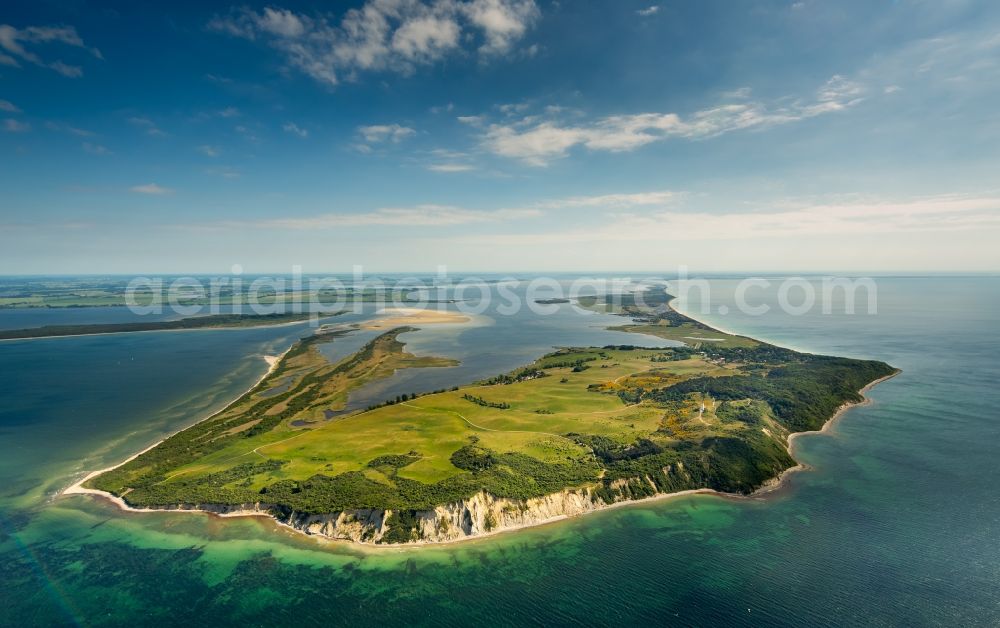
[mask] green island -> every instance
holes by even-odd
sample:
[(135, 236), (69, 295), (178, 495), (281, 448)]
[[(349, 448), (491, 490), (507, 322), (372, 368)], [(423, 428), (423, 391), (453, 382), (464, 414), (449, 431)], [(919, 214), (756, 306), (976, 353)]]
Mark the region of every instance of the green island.
[(448, 542), (580, 514), (619, 503), (684, 491), (710, 490), (739, 495), (750, 495), (796, 465), (787, 448), (790, 434), (822, 428), (844, 406), (861, 402), (863, 389), (898, 372), (883, 362), (807, 354), (715, 330), (672, 309), (666, 292), (649, 292), (641, 305), (626, 299), (621, 313), (635, 320), (620, 329), (680, 341), (684, 346), (654, 349), (626, 345), (559, 349), (520, 369), (475, 384), (421, 395), (403, 395), (363, 411), (343, 412), (350, 391), (404, 368), (452, 366), (453, 360), (410, 355), (398, 337), (414, 327), (397, 327), (376, 337), (354, 355), (332, 364), (317, 349), (348, 331), (318, 333), (298, 341), (254, 388), (216, 415), (170, 437), (122, 465), (88, 478), (81, 489), (109, 493), (131, 508), (202, 510), (222, 514), (264, 514), (306, 533), (364, 543), (387, 544)]
[[(28, 339), (69, 336), (175, 330), (238, 328), (286, 324), (305, 321), (311, 317), (310, 313), (278, 313), (276, 314), (221, 314), (190, 317), (169, 321), (138, 322), (71, 325), (54, 325), (31, 328), (8, 330), (0, 330), (0, 340)], [(334, 316), (328, 314), (323, 317)]]

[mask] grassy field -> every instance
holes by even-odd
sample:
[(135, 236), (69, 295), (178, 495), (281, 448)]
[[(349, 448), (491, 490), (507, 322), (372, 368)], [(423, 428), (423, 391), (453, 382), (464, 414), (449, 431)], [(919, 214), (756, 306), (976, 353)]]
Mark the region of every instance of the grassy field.
[[(625, 404), (616, 392), (632, 384), (630, 379), (646, 372), (657, 378), (668, 371), (649, 361), (652, 357), (670, 355), (670, 351), (579, 350), (558, 355), (569, 360), (595, 358), (593, 367), (576, 373), (571, 366), (545, 369), (546, 376), (506, 385), (479, 386), (430, 395), (323, 424), (287, 440), (258, 449), (259, 454), (289, 463), (281, 468), (288, 478), (305, 479), (315, 473), (363, 470), (369, 461), (383, 455), (419, 452), (420, 459), (400, 469), (399, 476), (430, 483), (463, 472), (450, 462), (450, 456), (475, 436), (482, 447), (499, 452), (518, 451), (547, 462), (560, 463), (585, 457), (589, 450), (565, 435), (572, 433), (597, 434), (626, 445), (657, 430), (663, 418), (662, 410), (644, 404)], [(732, 372), (696, 358), (672, 363), (669, 372), (676, 378)], [(509, 409), (487, 408), (465, 399), (464, 394), (509, 403)], [(706, 423), (691, 428), (711, 427)]]
[(304, 433), (312, 425), (326, 422), (327, 413), (342, 410), (351, 391), (371, 381), (391, 375), (396, 369), (415, 367), (444, 367), (456, 365), (454, 360), (432, 357), (419, 357), (405, 352), (397, 336), (414, 328), (402, 327), (378, 336), (353, 356), (332, 365), (318, 350), (317, 346), (343, 335), (345, 331), (318, 334), (301, 340), (289, 350), (268, 376), (257, 386), (218, 414), (166, 440), (154, 449), (128, 464), (98, 478), (101, 485), (116, 484), (117, 491), (125, 491), (130, 484), (165, 486), (220, 471), (265, 456), (255, 453), (257, 449)]
[(117, 494), (135, 506), (163, 506), (181, 503), (239, 504), (259, 501), (297, 512), (326, 513), (361, 507), (414, 511), (469, 497), (479, 491), (520, 499), (547, 494), (566, 487), (592, 486), (594, 498), (609, 502), (702, 486), (745, 494), (794, 464), (785, 448), (790, 432), (819, 428), (844, 402), (859, 401), (859, 388), (894, 371), (885, 363), (808, 355), (719, 332), (670, 310), (664, 303), (627, 328), (635, 332), (652, 326), (689, 345), (660, 349), (619, 346), (563, 349), (488, 382), (418, 396), (403, 395), (365, 411), (339, 414), (352, 390), (406, 367), (448, 367), (454, 361), (408, 354), (397, 336), (413, 328), (396, 328), (377, 337), (356, 354), (332, 365), (315, 348), (345, 332), (315, 335), (297, 342), (261, 384), (221, 413), (174, 436), (125, 465), (91, 480), (90, 486)]

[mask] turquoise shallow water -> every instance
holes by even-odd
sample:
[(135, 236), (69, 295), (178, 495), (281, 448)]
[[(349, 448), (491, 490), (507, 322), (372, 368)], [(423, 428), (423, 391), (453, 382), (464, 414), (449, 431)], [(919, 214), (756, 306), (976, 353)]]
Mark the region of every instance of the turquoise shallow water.
[[(708, 314), (703, 316), (723, 327), (807, 350), (886, 360), (905, 372), (871, 392), (872, 404), (850, 410), (829, 434), (800, 437), (796, 454), (814, 469), (793, 475), (783, 489), (761, 500), (695, 496), (628, 507), (452, 547), (372, 552), (317, 542), (256, 519), (225, 520), (190, 514), (123, 514), (107, 504), (87, 497), (52, 498), (76, 473), (115, 461), (233, 397), (264, 371), (259, 355), (288, 345), (297, 333), (291, 329), (216, 331), (0, 343), (0, 543), (0, 624), (241, 624), (386, 622), (442, 625), (595, 624), (641, 621), (680, 625), (997, 625), (1000, 621), (1000, 493), (995, 486), (1000, 427), (998, 376), (1000, 283), (996, 278), (879, 279), (878, 315), (749, 316)], [(732, 302), (732, 283), (713, 281), (712, 307)], [(430, 338), (413, 343), (420, 351), (435, 346)]]

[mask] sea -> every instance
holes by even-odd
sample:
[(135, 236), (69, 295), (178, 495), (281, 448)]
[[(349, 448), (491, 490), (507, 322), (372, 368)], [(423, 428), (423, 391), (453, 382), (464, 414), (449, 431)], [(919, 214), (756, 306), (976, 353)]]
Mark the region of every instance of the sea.
[[(376, 550), (307, 537), (260, 518), (220, 518), (198, 513), (125, 513), (99, 497), (59, 494), (85, 474), (116, 463), (225, 406), (266, 372), (263, 356), (278, 354), (312, 329), (307, 324), (255, 329), (171, 331), (0, 342), (0, 625), (162, 626), (391, 625), (470, 626), (646, 624), (682, 626), (998, 626), (1000, 617), (1000, 277), (875, 277), (877, 312), (861, 306), (848, 314), (843, 298), (827, 307), (781, 309), (781, 291), (759, 287), (746, 291), (738, 278), (717, 277), (678, 300), (678, 308), (720, 328), (808, 352), (884, 360), (903, 372), (868, 392), (871, 403), (848, 410), (827, 432), (797, 438), (793, 454), (807, 469), (789, 475), (779, 490), (757, 497), (686, 496), (642, 503), (455, 545)], [(625, 321), (619, 316), (581, 311), (570, 302), (541, 315), (526, 307), (509, 316), (487, 306), (467, 324), (441, 326), (401, 335), (411, 352), (461, 359), (460, 367), (403, 371), (352, 396), (353, 408), (399, 394), (462, 384), (510, 370), (560, 346), (627, 344), (664, 347), (669, 341), (606, 329)], [(71, 310), (0, 310), (0, 328), (138, 320), (124, 308), (80, 308)], [(323, 347), (336, 360), (364, 343), (363, 331)], [(347, 325), (377, 315), (372, 309), (336, 318)], [(745, 312), (748, 295), (768, 313)], [(801, 284), (783, 295), (802, 302)]]

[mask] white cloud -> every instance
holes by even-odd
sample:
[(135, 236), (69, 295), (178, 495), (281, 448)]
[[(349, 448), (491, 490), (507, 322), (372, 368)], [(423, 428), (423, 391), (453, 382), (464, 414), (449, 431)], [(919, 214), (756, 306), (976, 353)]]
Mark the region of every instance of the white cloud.
[(358, 131), (367, 143), (378, 143), (388, 141), (397, 143), (416, 133), (414, 129), (396, 124), (391, 124), (387, 125), (376, 125), (359, 127)]
[(288, 122), (283, 125), (283, 130), (298, 136), (301, 138), (306, 138), (309, 134), (308, 130), (300, 127), (294, 123)]
[(657, 5), (652, 5), (648, 7), (636, 11), (637, 14), (643, 17), (651, 16), (657, 14), (661, 8)]
[(840, 75), (834, 75), (817, 91), (817, 102), (814, 106), (832, 106), (836, 110), (852, 105), (858, 102), (864, 90), (859, 83), (849, 80)]
[(540, 15), (534, 0), (368, 0), (363, 6), (345, 11), (339, 23), (325, 16), (312, 17), (281, 8), (269, 7), (260, 12), (245, 7), (231, 11), (228, 16), (217, 16), (209, 22), (208, 29), (255, 41), (262, 41), (280, 52), (288, 65), (325, 84), (336, 85), (345, 77), (352, 78), (362, 71), (383, 71), (412, 72), (416, 65), (432, 63), (460, 50), (466, 42), (479, 42), (479, 52), (485, 58), (508, 53)]
[(531, 209), (472, 210), (458, 207), (428, 204), (405, 208), (382, 208), (370, 212), (349, 214), (334, 213), (302, 218), (285, 218), (260, 221), (248, 224), (255, 227), (286, 229), (305, 229), (338, 228), (356, 226), (450, 226), (481, 223), (487, 223), (536, 217), (542, 214), (539, 210)]
[(15, 119), (6, 119), (4, 122), (4, 129), (6, 132), (17, 133), (27, 132), (31, 129), (31, 125), (28, 123), (21, 122)]
[(282, 37), (295, 38), (304, 34), (306, 27), (302, 20), (291, 11), (283, 9), (273, 9), (268, 7), (264, 9), (263, 13), (258, 17), (257, 24), (260, 29), (271, 34)]
[(461, 9), (471, 21), (482, 29), (486, 40), (480, 48), (480, 52), (489, 55), (503, 54), (510, 50), (514, 42), (521, 38), (539, 16), (539, 11), (533, 0), (474, 0), (460, 5)]
[(130, 188), (132, 192), (149, 195), (166, 195), (172, 193), (174, 190), (163, 187), (155, 183), (150, 183), (143, 185), (137, 185)]
[(508, 116), (522, 113), (523, 112), (530, 108), (530, 104), (526, 103), (509, 103), (505, 104), (496, 105), (496, 108), (503, 114)]
[(432, 164), (427, 166), (427, 170), (434, 172), (445, 173), (453, 173), (464, 172), (474, 170), (473, 166), (468, 164), (454, 163), (443, 163), (439, 164)]
[(674, 203), (683, 195), (677, 192), (669, 190), (632, 193), (622, 193), (586, 196), (577, 196), (554, 200), (539, 202), (536, 207), (548, 209), (557, 209), (573, 207), (581, 208), (586, 207), (601, 207), (609, 209), (617, 209), (641, 206), (664, 205)]
[(529, 130), (522, 132), (511, 126), (492, 125), (487, 133), (484, 144), (491, 151), (501, 156), (519, 159), (530, 165), (545, 166), (552, 158), (565, 156), (568, 149), (586, 141), (589, 134), (587, 130), (579, 128), (560, 128), (550, 123), (542, 123)]
[(83, 150), (88, 153), (99, 156), (105, 156), (113, 153), (103, 145), (88, 142), (84, 142), (82, 145)]
[(775, 105), (753, 102), (729, 103), (698, 111), (684, 118), (675, 113), (643, 113), (609, 116), (584, 124), (562, 124), (553, 120), (538, 121), (538, 117), (530, 116), (518, 122), (490, 125), (482, 139), (483, 146), (495, 154), (520, 160), (529, 165), (544, 166), (552, 160), (566, 156), (570, 149), (580, 146), (597, 151), (621, 152), (633, 150), (651, 143), (673, 138), (704, 139), (743, 129), (762, 128), (793, 122), (848, 108), (861, 101), (862, 86), (839, 76), (834, 76), (822, 86), (811, 100)]
[(217, 112), (217, 116), (224, 118), (230, 118), (237, 117), (241, 115), (241, 113), (239, 109), (235, 107), (227, 107)]
[(0, 100), (0, 111), (11, 113), (19, 113), (21, 110), (9, 101), (5, 100)]
[(444, 52), (457, 47), (460, 29), (457, 23), (449, 18), (442, 18), (431, 16), (425, 16), (412, 19), (402, 24), (393, 35), (391, 43), (391, 48), (409, 61), (431, 61)]
[(86, 45), (72, 26), (31, 26), (21, 29), (5, 24), (0, 24), (0, 47), (10, 54), (0, 54), (0, 63), (14, 67), (20, 67), (19, 60), (51, 69), (65, 76), (75, 78), (83, 75), (81, 67), (69, 65), (60, 60), (49, 62), (44, 60), (36, 53), (29, 50), (27, 46), (56, 43), (87, 50), (96, 58), (104, 59), (99, 50)]
[(197, 147), (197, 150), (203, 154), (209, 157), (218, 157), (221, 151), (220, 147), (209, 145), (202, 145)]
[(470, 156), (467, 153), (450, 149), (437, 148), (429, 151), (430, 154), (436, 158), (444, 160), (461, 160), (466, 159)]

